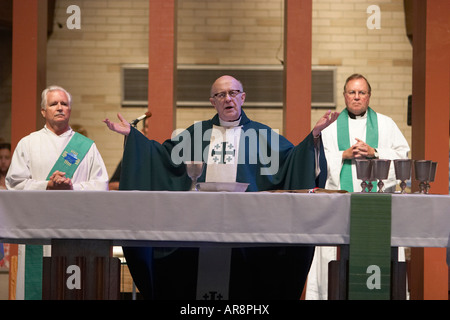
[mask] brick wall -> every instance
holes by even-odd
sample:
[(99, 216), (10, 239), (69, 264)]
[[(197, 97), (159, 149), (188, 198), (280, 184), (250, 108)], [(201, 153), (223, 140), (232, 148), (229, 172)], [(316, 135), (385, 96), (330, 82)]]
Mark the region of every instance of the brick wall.
[[(111, 175), (121, 157), (123, 141), (118, 135), (109, 131), (102, 122), (105, 117), (114, 118), (118, 111), (130, 120), (145, 112), (144, 108), (121, 108), (120, 65), (127, 63), (147, 63), (148, 49), (148, 0), (133, 0), (127, 1), (113, 0), (77, 1), (59, 0), (56, 7), (54, 32), (48, 43), (48, 84), (58, 84), (66, 87), (73, 95), (72, 123), (82, 124), (88, 131), (88, 135), (96, 141)], [(312, 64), (317, 65), (332, 65), (337, 67), (337, 92), (338, 110), (343, 109), (342, 87), (346, 77), (354, 72), (363, 73), (368, 77), (373, 89), (371, 104), (374, 109), (390, 116), (397, 122), (409, 141), (411, 136), (410, 129), (406, 124), (407, 95), (411, 93), (412, 81), (412, 49), (406, 36), (402, 0), (359, 1), (355, 0), (313, 0), (313, 40)], [(279, 65), (283, 57), (283, 0), (178, 0), (177, 58), (179, 64), (254, 64)], [(211, 117), (215, 113), (212, 108), (177, 109), (176, 128), (184, 128), (195, 121)], [(282, 131), (282, 113), (280, 109), (252, 109), (246, 110), (250, 117)], [(378, 4), (381, 10), (381, 30), (368, 30), (366, 20), (371, 15), (365, 12), (370, 4)], [(65, 11), (70, 4), (77, 4), (81, 10), (81, 30), (66, 28), (66, 21), (70, 14)], [(312, 110), (312, 126), (322, 114), (323, 110)], [(156, 114), (151, 120), (156, 121)]]
[[(148, 0), (132, 0), (128, 1), (112, 0), (80, 1), (61, 0), (56, 3), (54, 32), (48, 43), (48, 53), (47, 57), (48, 73), (47, 78), (48, 84), (57, 84), (67, 88), (73, 96), (71, 123), (81, 124), (87, 129), (89, 137), (96, 141), (106, 165), (109, 175), (113, 174), (115, 167), (121, 158), (123, 143), (122, 137), (108, 130), (102, 121), (106, 116), (117, 121), (116, 114), (120, 111), (124, 117), (131, 120), (142, 114), (144, 109), (140, 108), (121, 108), (121, 91), (120, 70), (121, 64), (132, 63), (147, 63), (148, 57)], [(81, 11), (81, 29), (68, 29), (65, 22), (72, 14), (65, 11), (70, 4), (77, 4)]]

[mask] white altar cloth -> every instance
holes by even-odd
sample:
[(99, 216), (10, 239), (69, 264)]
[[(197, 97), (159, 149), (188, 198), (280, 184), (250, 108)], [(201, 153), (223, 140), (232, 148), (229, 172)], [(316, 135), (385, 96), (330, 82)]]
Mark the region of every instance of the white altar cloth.
[[(95, 239), (112, 240), (113, 245), (141, 244), (146, 245), (226, 245), (301, 244), (336, 245), (349, 243), (350, 194), (326, 193), (315, 194), (297, 193), (278, 193), (260, 192), (254, 193), (139, 191), (1, 191), (0, 196), (0, 242), (50, 244), (52, 239)], [(450, 195), (392, 194), (392, 246), (425, 247), (450, 247)]]

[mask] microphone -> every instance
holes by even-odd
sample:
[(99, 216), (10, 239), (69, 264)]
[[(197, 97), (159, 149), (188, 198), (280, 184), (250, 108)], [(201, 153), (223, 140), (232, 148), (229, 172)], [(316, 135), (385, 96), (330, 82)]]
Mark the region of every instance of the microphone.
[(149, 111), (139, 117), (135, 119), (131, 122), (131, 126), (132, 124), (135, 128), (138, 122), (139, 124), (139, 122), (148, 118), (152, 116), (152, 113)]

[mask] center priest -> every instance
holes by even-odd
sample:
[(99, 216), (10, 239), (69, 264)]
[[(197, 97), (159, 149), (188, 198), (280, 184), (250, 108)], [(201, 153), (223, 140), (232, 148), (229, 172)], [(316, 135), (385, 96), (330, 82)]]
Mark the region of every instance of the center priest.
[[(119, 122), (104, 121), (110, 129), (126, 136), (119, 190), (155, 190), (185, 191), (190, 189), (192, 181), (187, 174), (184, 162), (193, 160), (207, 162), (198, 182), (235, 182), (248, 183), (247, 192), (323, 188), (327, 177), (326, 162), (319, 133), (335, 120), (339, 114), (328, 110), (318, 121), (311, 132), (297, 147), (267, 126), (249, 119), (242, 109), (246, 95), (241, 82), (231, 76), (225, 75), (218, 78), (211, 87), (210, 101), (218, 113), (211, 119), (195, 123), (179, 134), (161, 144), (146, 137), (133, 127), (118, 113)], [(166, 300), (206, 299), (210, 300), (273, 299), (298, 300), (301, 295), (314, 253), (314, 246), (269, 246), (265, 247), (240, 247), (229, 250), (222, 248), (195, 248), (123, 247), (123, 252), (135, 284), (145, 299)], [(202, 250), (209, 252), (203, 256)], [(203, 279), (205, 272), (208, 279)], [(259, 209), (255, 207), (255, 215)]]

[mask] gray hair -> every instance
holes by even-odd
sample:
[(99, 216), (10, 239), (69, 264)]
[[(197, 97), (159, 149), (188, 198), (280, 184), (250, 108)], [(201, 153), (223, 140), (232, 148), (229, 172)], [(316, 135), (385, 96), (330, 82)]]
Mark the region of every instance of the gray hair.
[(59, 86), (52, 85), (43, 90), (41, 97), (41, 109), (44, 110), (46, 109), (47, 103), (47, 93), (51, 92), (52, 91), (61, 91), (65, 93), (67, 97), (69, 106), (69, 108), (71, 108), (72, 98), (71, 94), (66, 90), (63, 88)]

